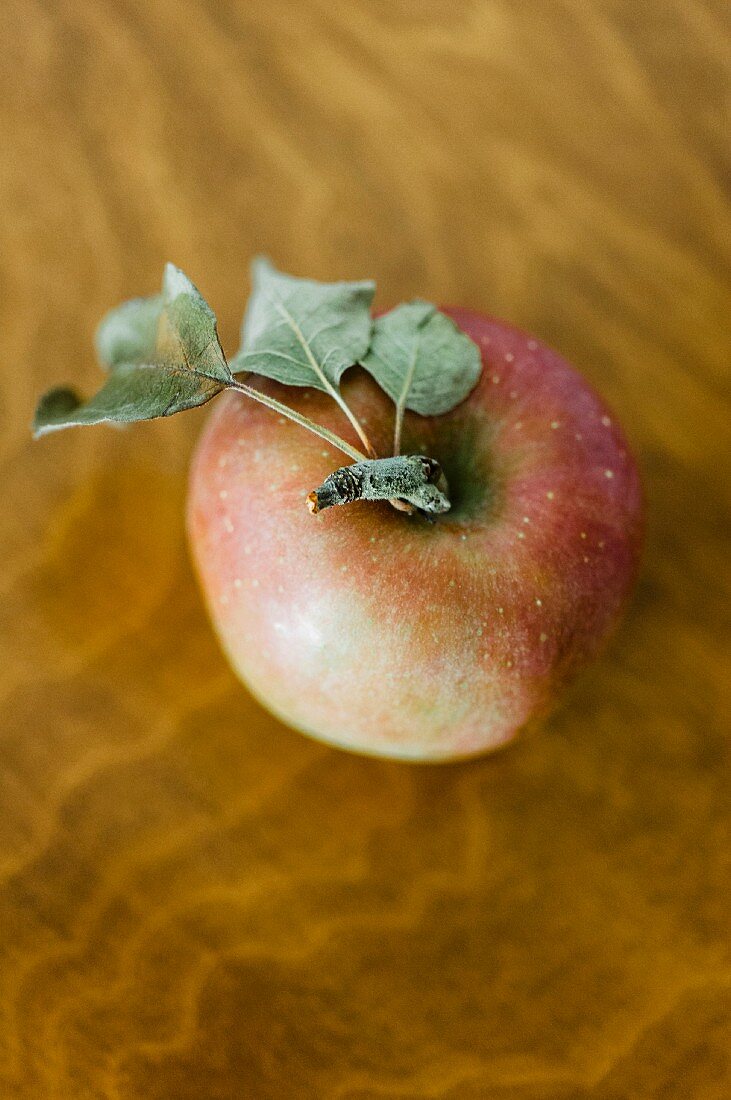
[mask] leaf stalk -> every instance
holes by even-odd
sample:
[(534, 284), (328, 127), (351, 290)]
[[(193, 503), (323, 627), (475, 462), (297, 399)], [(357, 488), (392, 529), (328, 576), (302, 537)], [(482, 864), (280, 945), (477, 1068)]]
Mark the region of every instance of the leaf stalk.
[(357, 462), (365, 460), (370, 456), (352, 446), (334, 433), (268, 395), (235, 379), (228, 386), (285, 417), (310, 431)]

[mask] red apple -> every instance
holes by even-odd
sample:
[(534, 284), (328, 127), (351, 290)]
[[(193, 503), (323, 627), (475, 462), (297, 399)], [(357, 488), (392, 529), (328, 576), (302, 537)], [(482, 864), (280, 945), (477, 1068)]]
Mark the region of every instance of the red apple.
[[(443, 761), (487, 752), (507, 743), (535, 716), (545, 712), (566, 680), (597, 651), (618, 619), (636, 574), (642, 535), (642, 495), (636, 466), (615, 418), (576, 371), (547, 346), (502, 323), (462, 310), (445, 311), (481, 347), (484, 370), (471, 396), (449, 414), (431, 419), (407, 414), (403, 450), (438, 458), (448, 479), (453, 509), (433, 524), (394, 511), (388, 504), (360, 502), (310, 516), (304, 498), (345, 459), (310, 433), (236, 393), (222, 397), (203, 434), (192, 468), (188, 520), (192, 549), (213, 622), (233, 666), (254, 695), (287, 724), (318, 739), (358, 752), (417, 761)], [(389, 454), (394, 405), (363, 371), (356, 367), (345, 375), (343, 394), (364, 422), (380, 454)], [(256, 385), (340, 434), (347, 426), (335, 404), (323, 393), (257, 380)]]

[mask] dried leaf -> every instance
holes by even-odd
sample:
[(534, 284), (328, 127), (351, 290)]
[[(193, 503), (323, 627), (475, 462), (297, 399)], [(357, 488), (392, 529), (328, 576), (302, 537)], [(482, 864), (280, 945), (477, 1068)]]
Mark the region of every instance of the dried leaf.
[(110, 370), (122, 363), (149, 361), (155, 357), (158, 325), (164, 305), (163, 295), (159, 294), (151, 297), (129, 300), (109, 312), (99, 324), (94, 341), (100, 362)]
[(242, 348), (230, 364), (234, 373), (246, 371), (257, 373), (289, 385), (310, 386), (329, 392), (338, 387), (343, 372), (366, 355), (372, 328), (370, 307), (376, 287), (373, 281), (326, 283), (281, 274), (266, 259), (258, 258), (252, 266), (253, 289), (242, 328)]
[(63, 388), (54, 389), (44, 395), (37, 406), (33, 424), (34, 434), (38, 436), (59, 429), (108, 421), (127, 423), (167, 416), (205, 403), (221, 391), (222, 384), (178, 366), (165, 363), (146, 365), (124, 363), (118, 366), (111, 374), (102, 389), (86, 402), (72, 390)]
[(476, 344), (460, 330), (448, 317), (427, 302), (416, 301), (399, 306), (376, 320), (369, 352), (360, 362), (401, 409), (406, 408), (423, 415), (440, 415), (449, 411), (466, 398), (478, 381), (481, 370), (481, 356)]
[(110, 421), (125, 423), (165, 416), (206, 403), (233, 380), (218, 340), (214, 314), (197, 290), (182, 272), (169, 263), (165, 270), (162, 293), (154, 297), (127, 302), (107, 315), (97, 332), (97, 349), (110, 374), (102, 389), (86, 403), (70, 389), (58, 388), (46, 394), (39, 403), (34, 418), (34, 434), (39, 435), (66, 427)]

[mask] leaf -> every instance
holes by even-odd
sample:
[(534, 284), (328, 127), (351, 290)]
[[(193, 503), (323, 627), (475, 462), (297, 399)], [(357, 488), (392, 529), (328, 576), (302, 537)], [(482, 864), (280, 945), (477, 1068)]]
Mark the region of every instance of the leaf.
[(265, 258), (258, 258), (252, 266), (253, 289), (242, 327), (242, 347), (231, 363), (233, 373), (247, 371), (257, 373), (289, 385), (310, 386), (329, 392), (337, 389), (343, 372), (362, 358), (367, 351), (372, 327), (370, 308), (375, 290), (373, 281), (325, 283), (280, 274)]
[(85, 403), (73, 390), (62, 388), (53, 389), (42, 397), (36, 409), (33, 424), (34, 435), (38, 436), (67, 427), (94, 424), (108, 421), (126, 423), (164, 417), (205, 403), (221, 391), (223, 387), (220, 383), (172, 364), (163, 363), (148, 365), (124, 363), (115, 368), (103, 388)]
[(164, 303), (163, 295), (159, 294), (152, 297), (135, 299), (125, 302), (108, 313), (98, 326), (95, 338), (96, 351), (102, 364), (111, 369), (124, 362), (139, 362), (154, 358), (158, 326)]
[(225, 383), (231, 382), (232, 377), (218, 338), (215, 315), (199, 292), (183, 272), (167, 263), (163, 283), (163, 294), (165, 305), (158, 328), (157, 340), (160, 353), (177, 362), (181, 356), (188, 369), (206, 377)]
[(453, 321), (428, 302), (414, 301), (397, 307), (376, 320), (369, 352), (360, 362), (392, 399), (400, 409), (406, 408), (423, 415), (440, 415), (449, 411), (466, 398), (478, 381), (481, 371), (481, 355), (475, 343), (457, 328)]
[(206, 403), (233, 380), (218, 340), (215, 316), (198, 291), (182, 272), (169, 263), (165, 270), (161, 295), (129, 301), (109, 313), (100, 325), (96, 339), (98, 352), (111, 373), (101, 390), (86, 403), (68, 388), (53, 389), (41, 399), (34, 416), (34, 435), (39, 435), (66, 427), (110, 421), (124, 423), (166, 416)]
[(217, 334), (215, 315), (196, 288), (181, 270), (168, 262), (165, 269), (161, 294), (148, 298), (139, 298), (124, 303), (108, 313), (99, 325), (96, 336), (96, 347), (103, 364), (113, 370), (123, 363), (181, 362), (197, 372), (224, 382), (230, 381), (231, 377)]

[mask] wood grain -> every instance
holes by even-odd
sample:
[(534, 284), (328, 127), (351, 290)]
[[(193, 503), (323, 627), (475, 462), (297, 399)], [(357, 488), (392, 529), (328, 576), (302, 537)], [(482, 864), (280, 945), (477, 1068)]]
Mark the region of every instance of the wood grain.
[[(728, 617), (728, 204), (725, 190), (729, 33), (721, 0), (474, 0), (352, 0), (336, 5), (320, 0), (4, 0), (0, 70), (1, 510), (0, 525), (0, 1095), (24, 1098), (494, 1098), (498, 1100), (715, 1100), (728, 1095)], [(125, 297), (155, 290), (166, 258), (187, 269), (218, 310), (225, 346), (234, 349), (251, 254), (261, 249), (290, 270), (322, 277), (377, 277), (382, 305), (414, 295), (483, 308), (536, 332), (577, 363), (617, 409), (640, 455), (650, 506), (648, 546), (638, 595), (619, 637), (538, 736), (491, 760), (429, 770), (361, 759), (319, 746), (284, 729), (257, 707), (228, 671), (205, 617), (186, 556), (182, 519), (187, 461), (205, 412), (129, 432), (77, 431), (32, 444), (27, 430), (36, 394), (58, 380), (95, 385), (92, 330), (102, 311)]]

